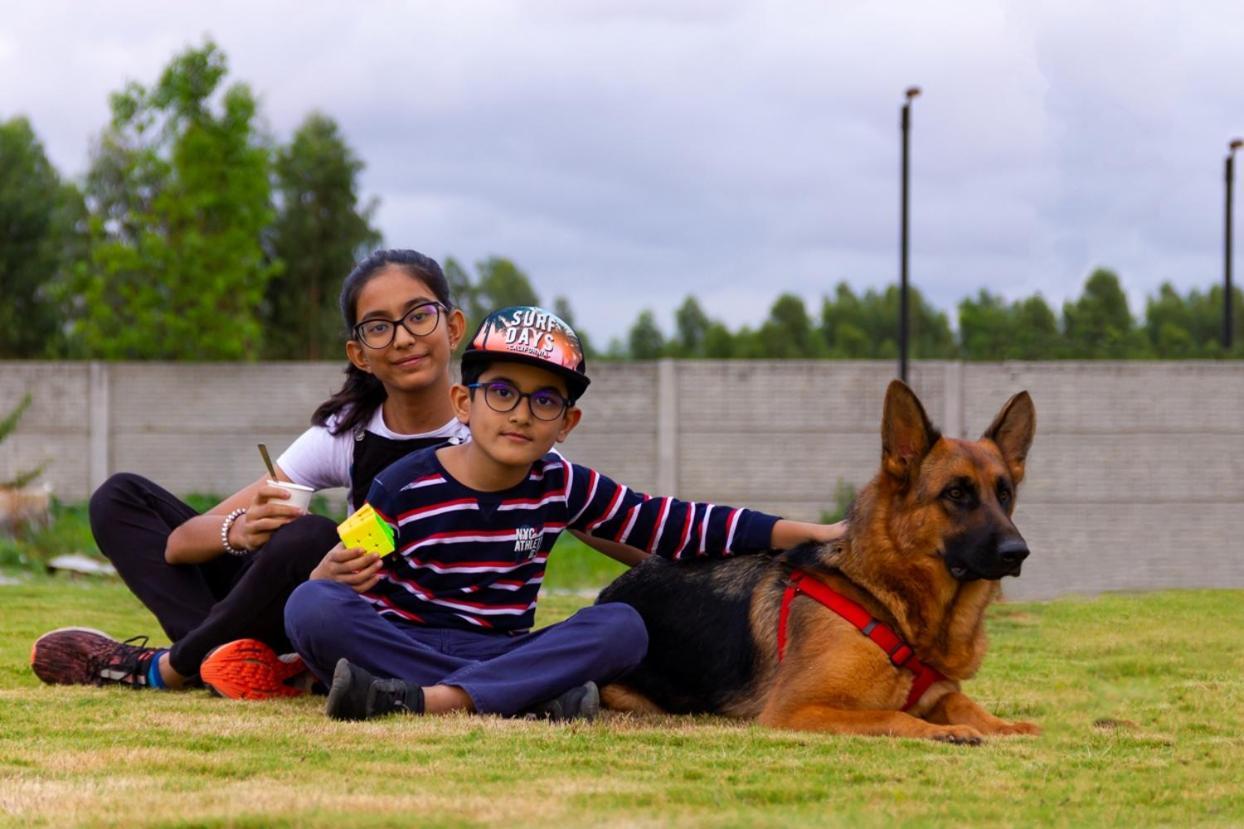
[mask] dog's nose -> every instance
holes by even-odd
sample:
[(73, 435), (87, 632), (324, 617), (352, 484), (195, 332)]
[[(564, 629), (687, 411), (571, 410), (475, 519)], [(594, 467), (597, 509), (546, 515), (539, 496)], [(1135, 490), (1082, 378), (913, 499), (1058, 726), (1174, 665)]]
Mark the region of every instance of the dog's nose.
[(1011, 538), (1002, 541), (998, 546), (997, 551), (998, 557), (1005, 565), (1012, 566), (1021, 564), (1029, 555), (1029, 550), (1023, 538)]

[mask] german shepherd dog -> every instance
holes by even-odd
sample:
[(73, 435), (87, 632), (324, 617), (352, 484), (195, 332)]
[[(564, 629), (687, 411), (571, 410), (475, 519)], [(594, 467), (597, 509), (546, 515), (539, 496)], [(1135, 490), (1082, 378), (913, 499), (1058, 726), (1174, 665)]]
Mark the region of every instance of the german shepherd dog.
[[(976, 745), (986, 735), (1040, 734), (1036, 724), (999, 720), (960, 691), (960, 683), (976, 674), (986, 653), (985, 611), (998, 594), (1001, 577), (1018, 575), (1030, 550), (1012, 522), (1015, 496), (1035, 430), (1035, 409), (1027, 391), (1010, 398), (978, 442), (945, 438), (934, 429), (915, 393), (896, 379), (887, 389), (881, 428), (881, 469), (850, 507), (845, 537), (829, 545), (805, 545), (786, 552), (718, 560), (672, 563), (653, 557), (619, 577), (600, 594), (598, 601), (630, 603), (644, 618), (650, 637), (649, 654), (636, 670), (601, 691), (607, 707), (640, 713), (713, 713), (755, 719), (768, 726), (839, 733), (916, 737)], [(857, 608), (844, 616), (814, 597), (826, 587)]]

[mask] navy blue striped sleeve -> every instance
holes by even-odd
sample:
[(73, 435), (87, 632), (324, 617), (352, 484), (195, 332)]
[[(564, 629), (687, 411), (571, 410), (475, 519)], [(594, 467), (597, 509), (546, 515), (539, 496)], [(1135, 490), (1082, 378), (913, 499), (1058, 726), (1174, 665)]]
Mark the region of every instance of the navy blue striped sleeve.
[(726, 557), (730, 555), (759, 552), (771, 549), (773, 526), (780, 518), (753, 510), (713, 504), (684, 501), (664, 496), (651, 496), (628, 488), (589, 468), (568, 463), (571, 478), (567, 501), (569, 528), (632, 546), (674, 560), (701, 557)]
[(400, 541), (400, 535), (397, 517), (399, 513), (399, 504), (378, 476), (373, 481), (367, 495), (366, 501), (381, 518), (394, 530), (395, 538)]

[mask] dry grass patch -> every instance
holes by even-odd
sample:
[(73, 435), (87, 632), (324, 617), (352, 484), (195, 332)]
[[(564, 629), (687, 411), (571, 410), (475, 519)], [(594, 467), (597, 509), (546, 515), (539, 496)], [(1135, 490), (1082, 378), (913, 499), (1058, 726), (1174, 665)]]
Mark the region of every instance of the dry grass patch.
[[(716, 718), (606, 716), (599, 724), (559, 726), (486, 717), (400, 718), (357, 724), (329, 722), (316, 699), (250, 704), (222, 701), (199, 691), (181, 694), (41, 686), (26, 667), (30, 643), (41, 630), (84, 623), (122, 636), (151, 630), (152, 620), (119, 585), (86, 588), (43, 582), (0, 591), (0, 824), (18, 826), (536, 826), (565, 825), (758, 826), (922, 824), (1244, 824), (1244, 648), (1244, 594), (1226, 591), (1200, 591), (998, 606), (991, 621), (994, 648), (971, 692), (1001, 715), (1038, 720), (1047, 730), (1041, 738), (991, 741), (978, 750), (920, 742), (776, 732)], [(585, 602), (583, 598), (558, 594), (542, 608), (541, 622), (560, 618)]]

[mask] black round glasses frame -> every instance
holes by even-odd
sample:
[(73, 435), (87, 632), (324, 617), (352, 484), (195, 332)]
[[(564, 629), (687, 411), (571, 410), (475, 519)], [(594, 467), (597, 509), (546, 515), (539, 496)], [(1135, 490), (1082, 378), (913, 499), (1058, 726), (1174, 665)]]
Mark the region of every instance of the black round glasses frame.
[[(572, 402), (554, 391), (543, 389), (528, 393), (521, 392), (511, 383), (500, 381), (468, 383), (467, 388), (473, 390), (483, 388), (485, 404), (498, 413), (507, 413), (515, 410), (524, 398), (528, 398), (528, 408), (532, 415), (539, 420), (554, 421), (561, 417)], [(546, 414), (539, 413), (534, 400), (538, 396), (560, 403), (555, 414), (551, 410)], [(512, 402), (507, 407), (504, 401), (497, 400), (494, 388), (498, 392), (508, 392), (513, 394)]]
[[(428, 336), (436, 330), (442, 311), (449, 311), (448, 307), (438, 302), (421, 303), (408, 312), (400, 319), (372, 318), (356, 324), (352, 330), (355, 339), (370, 348), (378, 350), (389, 347), (395, 341), (398, 324), (414, 337)], [(365, 332), (366, 326), (385, 322), (389, 327), (383, 343), (379, 344), (369, 340)], [(426, 326), (426, 319), (422, 325), (411, 319), (424, 312), (430, 307), (434, 309), (431, 315), (432, 321), (430, 327)]]

